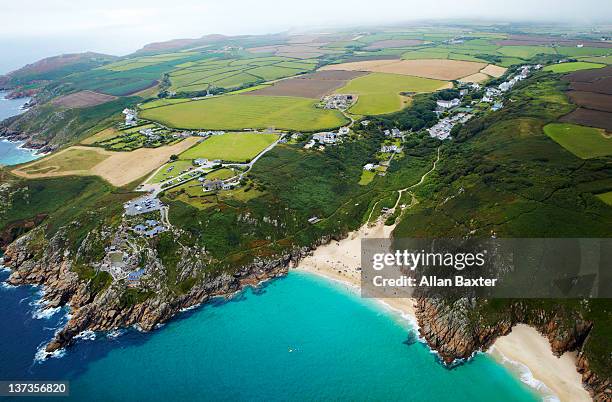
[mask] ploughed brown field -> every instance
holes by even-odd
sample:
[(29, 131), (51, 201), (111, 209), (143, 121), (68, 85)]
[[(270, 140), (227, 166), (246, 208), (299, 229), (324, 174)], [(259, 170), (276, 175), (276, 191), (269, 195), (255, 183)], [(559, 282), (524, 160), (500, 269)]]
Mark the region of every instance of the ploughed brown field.
[(573, 89), (567, 93), (572, 102), (579, 106), (579, 108), (565, 116), (560, 120), (567, 122), (601, 128), (612, 131), (612, 65), (604, 68), (578, 71), (564, 76), (563, 79), (570, 82), (570, 88)]
[(597, 69), (579, 70), (564, 76), (563, 79), (570, 82), (593, 82), (611, 77), (612, 77), (612, 66), (605, 66), (607, 67)]
[(566, 46), (574, 46), (580, 44), (584, 44), (584, 46), (591, 47), (612, 48), (612, 43), (596, 41), (582, 41), (563, 39), (555, 37), (531, 35), (510, 35), (507, 39), (495, 41), (496, 44), (502, 46), (514, 46), (547, 45), (556, 44)]
[(579, 108), (574, 111), (562, 117), (560, 120), (564, 122), (606, 129), (608, 131), (612, 131), (612, 113), (582, 108)]
[(374, 42), (363, 49), (368, 50), (377, 50), (391, 48), (399, 48), (408, 46), (412, 46), (419, 45), (424, 43), (424, 41), (415, 39), (399, 39), (395, 40), (383, 40)]
[(612, 77), (608, 77), (597, 81), (593, 83), (589, 82), (572, 82), (570, 85), (570, 89), (578, 91), (582, 91), (589, 92), (607, 94), (612, 95)]
[(345, 85), (349, 80), (366, 74), (367, 73), (356, 71), (319, 71), (317, 72), (279, 81), (268, 87), (245, 93), (245, 95), (285, 96), (290, 96), (311, 98), (318, 99), (327, 94), (331, 93), (332, 91)]
[(591, 92), (575, 91), (570, 91), (568, 94), (573, 103), (577, 104), (585, 108), (607, 112), (612, 112), (612, 95)]
[(109, 95), (86, 90), (78, 92), (60, 97), (53, 101), (54, 104), (69, 108), (79, 108), (95, 106), (117, 99), (117, 97)]
[(421, 59), (417, 60), (376, 60), (346, 63), (324, 66), (321, 70), (366, 71), (408, 75), (443, 80), (453, 80), (468, 76), (479, 72), (488, 65), (483, 63), (442, 59)]

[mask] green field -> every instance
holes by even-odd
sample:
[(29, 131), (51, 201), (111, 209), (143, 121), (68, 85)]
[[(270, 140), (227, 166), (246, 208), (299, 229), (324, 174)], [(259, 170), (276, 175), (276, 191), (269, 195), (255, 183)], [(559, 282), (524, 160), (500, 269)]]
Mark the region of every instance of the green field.
[(583, 61), (595, 63), (599, 63), (612, 64), (612, 56), (603, 56), (601, 57), (590, 57), (580, 58), (581, 61)]
[(187, 102), (191, 100), (187, 98), (160, 98), (162, 99), (157, 99), (143, 104), (138, 106), (141, 109), (148, 109), (163, 106), (179, 103)]
[(78, 171), (87, 171), (110, 156), (109, 155), (100, 153), (95, 149), (75, 148), (66, 149), (68, 150), (51, 155), (22, 168), (20, 170), (30, 174), (39, 174), (53, 172)]
[(556, 54), (555, 50), (551, 47), (539, 46), (503, 46), (496, 51), (506, 56), (524, 59), (528, 59), (533, 57), (538, 54)]
[(207, 179), (212, 180), (225, 180), (230, 178), (236, 176), (234, 169), (227, 168), (224, 168), (213, 171), (206, 176)]
[(373, 171), (363, 170), (359, 181), (358, 184), (364, 186), (370, 183), (375, 177), (377, 172)]
[(601, 200), (607, 204), (612, 206), (612, 191), (604, 193), (600, 194), (597, 194), (596, 197), (597, 197)]
[(604, 136), (605, 131), (601, 129), (562, 123), (552, 123), (544, 126), (544, 132), (551, 138), (573, 154), (583, 159), (587, 159), (605, 156), (612, 155), (612, 138)]
[(190, 160), (200, 158), (204, 158), (212, 160), (218, 159), (226, 161), (230, 161), (243, 162), (253, 158), (276, 140), (279, 136), (275, 134), (239, 133), (225, 133), (227, 134), (213, 136), (196, 145), (179, 155), (179, 159), (186, 159)]
[(400, 110), (408, 103), (408, 99), (400, 95), (400, 92), (432, 92), (443, 87), (447, 84), (445, 81), (395, 74), (381, 73), (372, 73), (365, 76), (359, 77), (350, 81), (347, 85), (337, 90), (336, 93), (345, 93), (356, 94), (359, 96), (356, 104), (350, 108), (350, 112), (355, 114), (364, 115), (372, 115), (387, 114)]
[(550, 71), (556, 73), (565, 73), (570, 72), (587, 69), (592, 69), (605, 67), (605, 64), (601, 64), (585, 62), (570, 62), (568, 63), (564, 63), (546, 66), (543, 70), (546, 71)]
[(140, 68), (180, 59), (198, 54), (194, 52), (181, 52), (179, 53), (170, 53), (158, 55), (141, 57), (140, 58), (130, 59), (109, 64), (101, 67), (103, 69), (118, 72), (127, 71)]
[(209, 129), (238, 130), (246, 128), (263, 128), (274, 127), (280, 129), (311, 131), (336, 128), (346, 123), (346, 119), (338, 111), (317, 109), (311, 99), (295, 97), (252, 96), (246, 95), (229, 95), (165, 106), (146, 110), (140, 113), (142, 118), (158, 121), (168, 126), (186, 129)]
[(584, 47), (580, 48), (576, 47), (562, 46), (556, 48), (557, 52), (560, 54), (572, 57), (589, 56), (606, 56), (611, 54), (612, 52), (609, 48)]

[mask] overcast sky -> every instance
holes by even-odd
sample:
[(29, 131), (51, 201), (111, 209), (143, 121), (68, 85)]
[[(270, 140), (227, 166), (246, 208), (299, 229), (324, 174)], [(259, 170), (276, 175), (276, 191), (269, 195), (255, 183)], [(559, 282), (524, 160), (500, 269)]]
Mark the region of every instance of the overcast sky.
[(146, 43), (184, 37), (198, 37), (210, 33), (235, 34), (261, 34), (315, 26), (342, 26), (372, 24), (390, 24), (422, 19), (457, 18), (511, 20), (542, 20), (556, 22), (568, 21), (580, 23), (612, 22), (611, 0), (359, 0), (94, 0), (0, 0), (0, 74), (43, 57), (67, 52), (94, 51), (118, 55), (123, 55), (136, 50)]

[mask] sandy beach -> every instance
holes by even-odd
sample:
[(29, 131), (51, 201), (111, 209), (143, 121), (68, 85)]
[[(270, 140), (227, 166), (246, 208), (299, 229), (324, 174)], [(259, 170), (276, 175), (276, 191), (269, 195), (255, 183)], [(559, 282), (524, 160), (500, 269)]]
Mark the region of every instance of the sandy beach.
[[(590, 395), (582, 386), (580, 374), (576, 370), (574, 353), (567, 353), (558, 358), (554, 355), (546, 338), (533, 328), (520, 323), (514, 327), (511, 333), (498, 339), (489, 351), (492, 357), (521, 377), (522, 381), (537, 389), (543, 395), (553, 395), (561, 401), (591, 401)], [(312, 273), (339, 282), (359, 292), (361, 277), (360, 266), (361, 238), (388, 238), (394, 227), (386, 226), (380, 220), (373, 226), (365, 225), (358, 230), (350, 233), (348, 237), (340, 241), (335, 241), (319, 247), (309, 256), (303, 259), (294, 269)], [(379, 300), (390, 308), (399, 312), (408, 319), (416, 323), (413, 300), (408, 298), (386, 298)]]

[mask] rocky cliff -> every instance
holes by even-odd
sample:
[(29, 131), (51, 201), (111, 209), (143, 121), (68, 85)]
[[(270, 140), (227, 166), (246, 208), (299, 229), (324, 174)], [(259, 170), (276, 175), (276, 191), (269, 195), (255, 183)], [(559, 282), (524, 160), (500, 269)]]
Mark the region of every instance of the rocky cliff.
[(516, 323), (525, 323), (533, 326), (548, 339), (554, 353), (559, 356), (568, 351), (579, 351), (577, 370), (581, 373), (584, 385), (596, 401), (612, 401), (612, 389), (609, 378), (600, 378), (590, 368), (588, 360), (582, 349), (585, 342), (592, 328), (592, 323), (584, 319), (577, 313), (572, 317), (545, 310), (535, 310), (522, 301), (510, 302), (502, 317), (493, 323), (478, 313), (478, 300), (462, 298), (452, 302), (440, 299), (422, 297), (417, 300), (416, 311), (421, 336), (427, 341), (431, 348), (437, 351), (445, 364), (453, 364), (459, 359), (467, 359), (480, 350), (487, 350), (499, 336), (507, 335)]
[[(170, 319), (182, 309), (197, 305), (217, 296), (229, 296), (247, 286), (256, 285), (262, 281), (286, 274), (289, 264), (297, 261), (310, 250), (299, 249), (265, 260), (254, 262), (235, 270), (233, 274), (224, 273), (206, 276), (184, 294), (178, 294), (159, 284), (146, 292), (148, 296), (145, 300), (126, 304), (123, 296), (128, 289), (124, 281), (115, 281), (103, 290), (96, 289), (91, 280), (84, 280), (74, 271), (75, 263), (65, 248), (65, 233), (60, 232), (51, 238), (43, 250), (32, 248), (38, 229), (29, 232), (12, 243), (5, 250), (4, 263), (13, 271), (7, 282), (13, 285), (35, 284), (43, 286), (44, 292), (43, 300), (48, 307), (69, 305), (71, 309), (71, 318), (66, 325), (47, 346), (46, 351), (50, 353), (70, 345), (76, 335), (85, 330), (101, 331), (136, 325), (143, 330), (147, 331)], [(148, 267), (153, 271), (165, 269), (157, 259), (152, 267)], [(185, 249), (184, 255), (188, 257), (198, 251)], [(190, 273), (190, 267), (183, 267), (183, 273)]]

